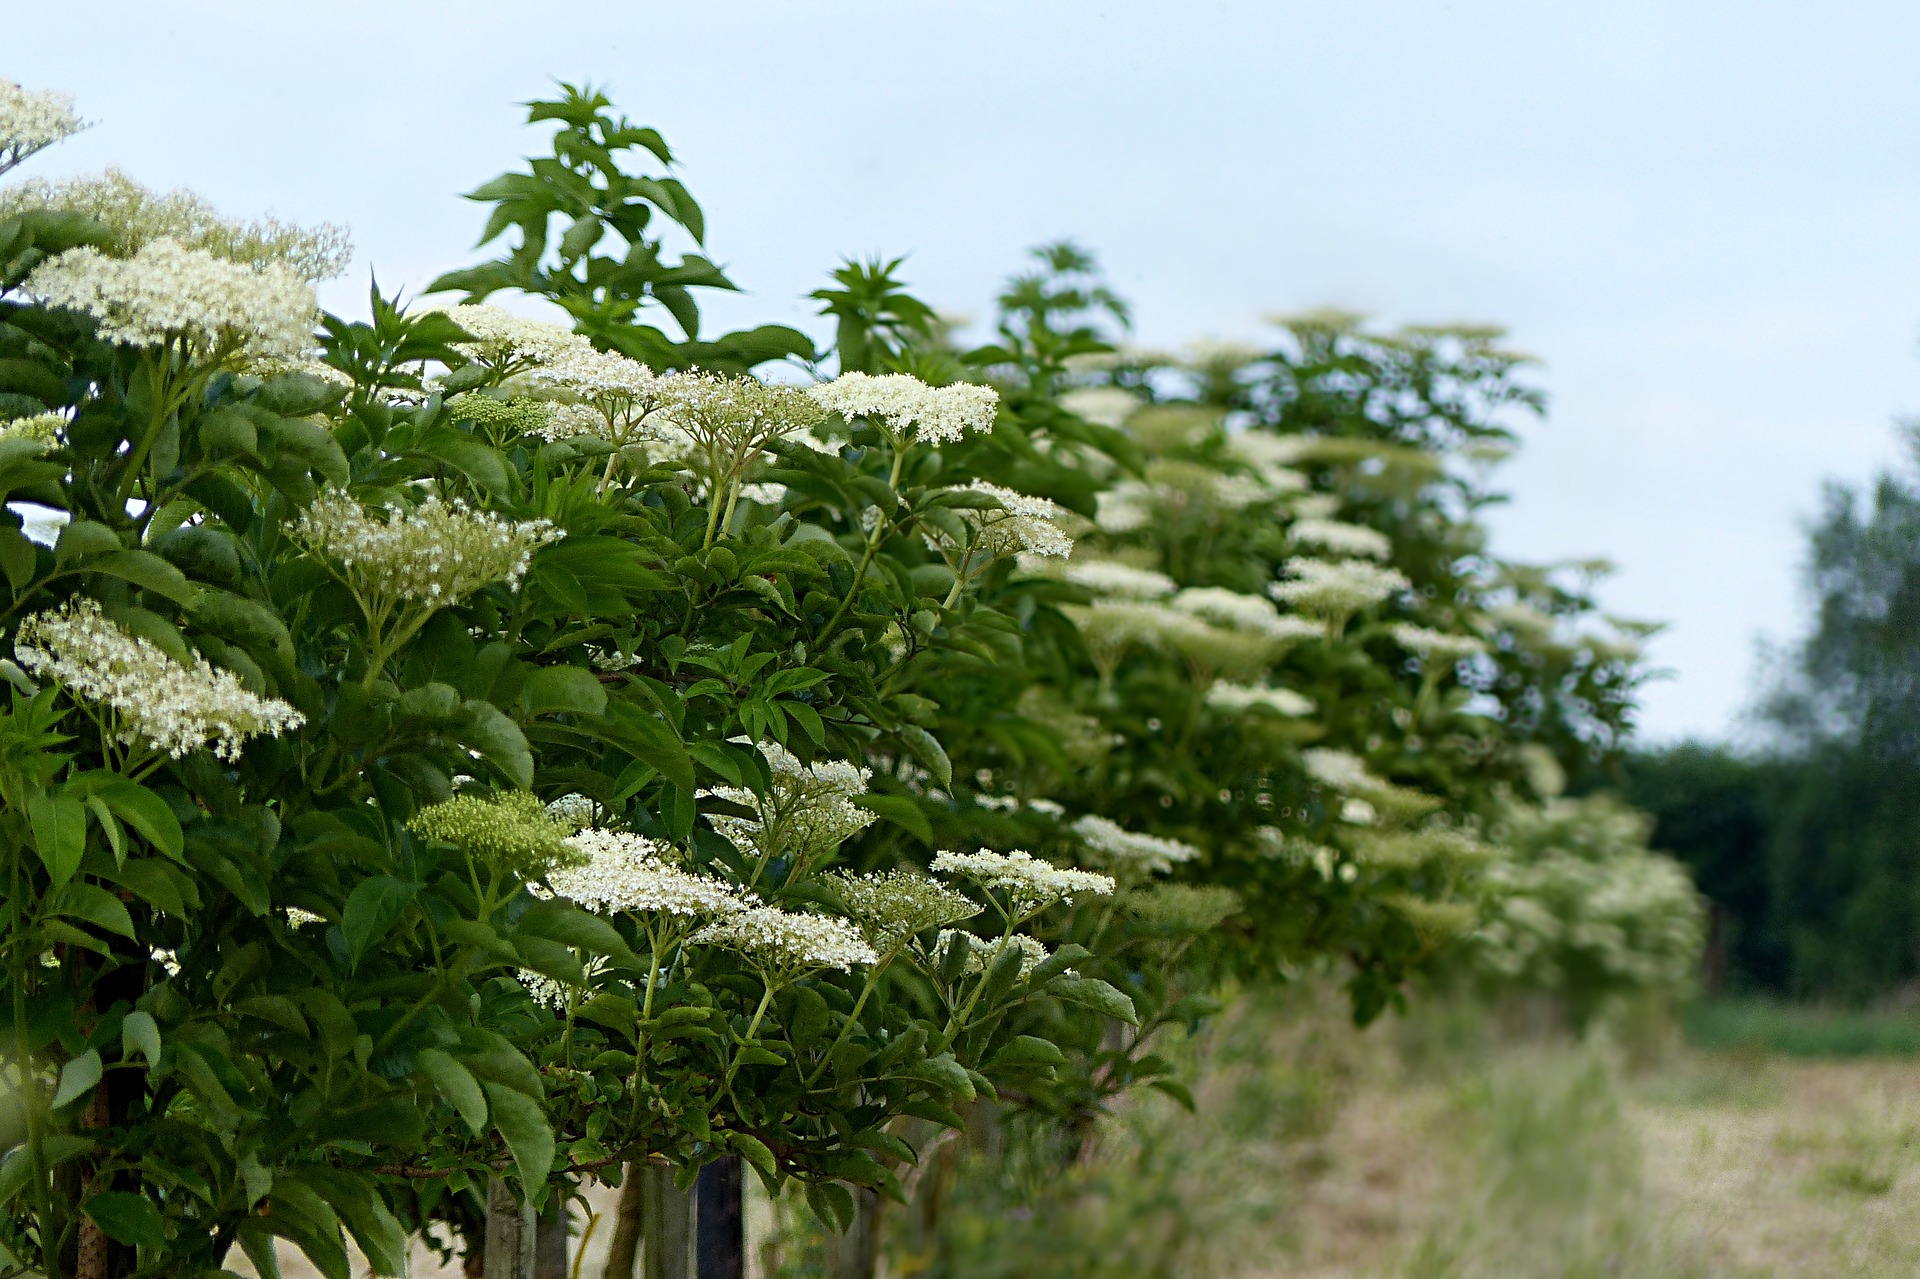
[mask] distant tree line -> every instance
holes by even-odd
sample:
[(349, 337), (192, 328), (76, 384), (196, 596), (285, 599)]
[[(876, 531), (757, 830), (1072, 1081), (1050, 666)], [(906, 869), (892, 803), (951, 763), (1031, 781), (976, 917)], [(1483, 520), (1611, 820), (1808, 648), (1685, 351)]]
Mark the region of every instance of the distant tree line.
[(1920, 667), (1920, 427), (1908, 426), (1908, 462), (1861, 489), (1829, 483), (1822, 512), (1810, 529), (1805, 579), (1814, 612), (1806, 638), (1780, 655), (1752, 712), (1762, 744), (1744, 751), (1694, 742), (1630, 755), (1616, 779), (1630, 801), (1656, 816), (1653, 843), (1687, 861), (1714, 910), (1707, 979), (1722, 988), (1852, 1000), (1882, 997), (1920, 977)]

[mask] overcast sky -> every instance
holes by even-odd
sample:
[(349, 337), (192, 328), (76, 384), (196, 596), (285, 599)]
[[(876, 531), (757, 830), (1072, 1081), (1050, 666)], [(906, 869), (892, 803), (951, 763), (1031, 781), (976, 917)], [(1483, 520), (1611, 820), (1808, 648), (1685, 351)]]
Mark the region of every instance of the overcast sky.
[(750, 293), (708, 308), (714, 324), (814, 323), (801, 299), (844, 254), (909, 253), (911, 281), (941, 307), (984, 317), (996, 282), (1032, 243), (1069, 234), (1094, 248), (1136, 307), (1142, 343), (1259, 336), (1262, 314), (1333, 304), (1399, 321), (1495, 320), (1538, 357), (1553, 409), (1506, 474), (1516, 500), (1495, 517), (1496, 549), (1515, 558), (1607, 556), (1620, 566), (1604, 595), (1612, 611), (1671, 623), (1652, 654), (1674, 677), (1649, 689), (1642, 725), (1650, 738), (1725, 734), (1749, 696), (1755, 638), (1799, 632), (1801, 531), (1827, 477), (1859, 481), (1897, 457), (1892, 419), (1920, 409), (1920, 5), (1835, 2), (1345, 3), (806, 2), (441, 3), (416, 0), (250, 3), (5, 2), (0, 76), (72, 91), (96, 127), (27, 170), (45, 175), (118, 164), (153, 186), (191, 185), (231, 212), (349, 223), (359, 250), (353, 276), (324, 299), (338, 310), (356, 307), (370, 265), (390, 288), (469, 262), (480, 211), (457, 197), (542, 144), (516, 105), (562, 77), (606, 85), (626, 112), (665, 131), (708, 214), (710, 248)]

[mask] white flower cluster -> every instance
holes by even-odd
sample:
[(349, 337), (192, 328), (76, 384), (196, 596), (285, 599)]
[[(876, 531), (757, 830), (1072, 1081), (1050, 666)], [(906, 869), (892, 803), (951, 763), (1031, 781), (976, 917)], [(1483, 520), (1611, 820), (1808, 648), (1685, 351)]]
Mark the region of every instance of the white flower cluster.
[(1112, 877), (1085, 871), (1058, 868), (1023, 851), (1015, 850), (1005, 853), (986, 851), (967, 853), (944, 851), (937, 853), (929, 866), (934, 872), (969, 879), (985, 888), (1006, 891), (1016, 917), (1025, 917), (1062, 900), (1070, 904), (1076, 894), (1110, 895), (1115, 885)]
[(662, 409), (665, 425), (678, 434), (668, 437), (704, 457), (714, 480), (724, 480), (740, 475), (764, 447), (782, 438), (805, 437), (825, 419), (825, 411), (808, 392), (794, 387), (767, 384), (750, 377), (730, 377), (707, 373), (683, 373), (672, 378)]
[(375, 607), (404, 599), (435, 607), (454, 605), (486, 586), (502, 581), (515, 590), (540, 547), (560, 540), (565, 534), (544, 519), (514, 522), (492, 513), (469, 510), (462, 501), (446, 504), (431, 495), (411, 511), (389, 506), (384, 519), (374, 517), (347, 493), (335, 491), (320, 496), (290, 527), (294, 538), (340, 562), (350, 586)]
[(1390, 784), (1372, 773), (1361, 759), (1349, 752), (1331, 748), (1311, 748), (1303, 752), (1303, 760), (1309, 774), (1315, 781), (1339, 791), (1365, 793), (1379, 792), (1389, 788)]
[(516, 372), (556, 362), (570, 352), (593, 349), (589, 341), (561, 325), (520, 316), (485, 303), (472, 303), (445, 308), (444, 313), (475, 340), (455, 343), (454, 349), (471, 359), (502, 372)]
[(769, 981), (790, 980), (807, 971), (821, 968), (850, 969), (856, 965), (875, 963), (879, 957), (871, 944), (846, 920), (824, 915), (791, 912), (770, 906), (755, 906), (735, 912), (704, 927), (690, 937), (692, 943), (715, 945), (735, 950), (769, 977)]
[(257, 736), (276, 736), (299, 727), (305, 718), (287, 702), (251, 694), (233, 673), (212, 667), (203, 657), (183, 666), (149, 641), (132, 635), (103, 615), (97, 602), (79, 597), (54, 610), (37, 613), (24, 620), (15, 638), (15, 655), (25, 669), (60, 683), (75, 698), (110, 708), (118, 740), (129, 745), (143, 745), (177, 759), (208, 745), (220, 759), (237, 760), (245, 740)]
[(101, 173), (59, 180), (22, 183), (0, 192), (0, 218), (32, 210), (77, 213), (104, 224), (110, 232), (113, 256), (126, 257), (159, 239), (170, 239), (229, 261), (258, 268), (276, 264), (295, 271), (305, 281), (316, 282), (341, 276), (351, 259), (351, 244), (345, 229), (328, 223), (305, 229), (270, 217), (247, 222), (226, 219), (207, 201), (184, 188), (164, 193), (151, 190), (119, 170), (111, 168)]
[(1205, 699), (1207, 705), (1224, 711), (1245, 711), (1257, 708), (1270, 710), (1283, 716), (1296, 717), (1310, 714), (1314, 708), (1314, 702), (1291, 689), (1242, 685), (1225, 681), (1216, 681), (1207, 691)]
[(1019, 568), (1025, 574), (1058, 578), (1113, 598), (1144, 601), (1163, 598), (1176, 590), (1176, 583), (1165, 574), (1107, 559), (1077, 559), (1064, 565), (1056, 565), (1047, 557), (1023, 554), (1019, 558)]
[(963, 575), (977, 570), (993, 559), (1025, 553), (1044, 558), (1065, 558), (1072, 552), (1073, 540), (1060, 525), (1066, 512), (1049, 499), (1028, 495), (977, 478), (960, 491), (981, 494), (999, 503), (997, 508), (962, 509), (957, 513), (973, 531), (972, 544), (966, 548), (948, 547), (943, 534), (932, 535), (937, 546), (944, 551), (965, 550), (957, 569)]
[(296, 906), (288, 906), (286, 910), (286, 916), (289, 927), (297, 930), (309, 924), (325, 922), (324, 917), (312, 911)]
[(981, 908), (963, 893), (912, 871), (899, 870), (858, 875), (840, 871), (827, 877), (841, 901), (875, 947), (884, 953), (925, 929), (948, 925), (977, 914)]
[(702, 793), (752, 809), (754, 817), (710, 813), (708, 819), (712, 828), (744, 852), (751, 852), (764, 861), (787, 855), (806, 862), (835, 850), (841, 843), (876, 820), (876, 814), (853, 803), (853, 798), (866, 792), (871, 770), (840, 760), (822, 760), (806, 765), (778, 742), (764, 741), (757, 745), (769, 768), (771, 786), (763, 797), (744, 787), (722, 786)]
[(1357, 556), (1375, 559), (1386, 559), (1392, 552), (1392, 541), (1384, 534), (1370, 527), (1331, 519), (1300, 518), (1289, 529), (1290, 540), (1296, 544), (1316, 547), (1338, 555)]
[(1320, 628), (1299, 618), (1280, 615), (1271, 601), (1263, 598), (1216, 587), (1198, 587), (1181, 590), (1171, 601), (1171, 607), (1179, 611), (1240, 630), (1256, 632), (1278, 641), (1295, 640), (1320, 633)]
[(1158, 495), (1152, 485), (1128, 479), (1098, 493), (1095, 520), (1096, 526), (1103, 532), (1114, 534), (1132, 532), (1147, 526), (1154, 518), (1154, 501)]
[(656, 376), (648, 366), (618, 353), (600, 351), (582, 338), (545, 358), (531, 371), (531, 380), (575, 397), (580, 403), (554, 405), (543, 435), (552, 440), (587, 434), (604, 440), (620, 449), (650, 436), (676, 442), (673, 433), (648, 420), (670, 400), (680, 379)]
[(546, 813), (556, 821), (576, 831), (592, 825), (598, 816), (599, 807), (590, 797), (576, 792), (564, 795), (548, 803), (545, 808)]
[(240, 353), (251, 359), (276, 360), (299, 359), (314, 346), (318, 304), (312, 286), (291, 268), (275, 262), (255, 267), (232, 261), (164, 237), (150, 242), (126, 259), (109, 257), (89, 245), (70, 249), (38, 265), (21, 285), (25, 292), (52, 307), (82, 312), (98, 320), (100, 337), (120, 345), (159, 346), (179, 338), (201, 355)]
[(568, 987), (552, 978), (529, 969), (516, 969), (515, 976), (530, 998), (536, 1002), (556, 1012), (564, 1011), (568, 1001)]
[(80, 131), (85, 125), (76, 112), (72, 95), (54, 91), (30, 91), (11, 81), (0, 79), (0, 173), (4, 173), (35, 153)]
[(986, 971), (1009, 946), (1021, 954), (1020, 976), (1027, 976), (1050, 956), (1047, 947), (1037, 939), (1025, 934), (1015, 933), (1009, 936), (986, 939), (951, 929), (944, 929), (940, 931), (936, 953), (943, 956), (964, 936), (967, 940), (968, 950), (963, 966), (965, 973), (976, 974)]
[(565, 842), (584, 857), (578, 864), (550, 871), (545, 879), (552, 892), (597, 913), (644, 912), (699, 918), (727, 916), (750, 908), (731, 885), (715, 877), (696, 874), (670, 864), (671, 847), (636, 834), (594, 828), (580, 831)]
[(936, 388), (904, 373), (872, 375), (859, 371), (843, 373), (832, 381), (808, 387), (808, 395), (827, 412), (836, 412), (849, 420), (862, 416), (884, 431), (898, 448), (912, 442), (958, 442), (969, 429), (983, 434), (992, 430), (998, 406), (998, 393), (990, 387), (963, 382)]
[(1107, 818), (1088, 813), (1075, 821), (1071, 828), (1084, 844), (1094, 860), (1130, 879), (1169, 871), (1174, 864), (1194, 860), (1200, 856), (1200, 849), (1182, 841), (1129, 831)]
[(1355, 612), (1386, 599), (1395, 593), (1409, 588), (1410, 581), (1396, 569), (1355, 561), (1330, 562), (1308, 558), (1293, 558), (1284, 562), (1288, 579), (1270, 584), (1268, 591), (1273, 598), (1310, 614), (1342, 623)]
[(1396, 643), (1425, 660), (1436, 659), (1451, 663), (1486, 650), (1486, 643), (1477, 637), (1452, 634), (1408, 624), (1398, 624), (1391, 629), (1391, 634)]
[(1143, 403), (1140, 396), (1123, 388), (1110, 386), (1097, 386), (1076, 389), (1061, 396), (1059, 402), (1062, 408), (1090, 422), (1114, 428), (1120, 427)]

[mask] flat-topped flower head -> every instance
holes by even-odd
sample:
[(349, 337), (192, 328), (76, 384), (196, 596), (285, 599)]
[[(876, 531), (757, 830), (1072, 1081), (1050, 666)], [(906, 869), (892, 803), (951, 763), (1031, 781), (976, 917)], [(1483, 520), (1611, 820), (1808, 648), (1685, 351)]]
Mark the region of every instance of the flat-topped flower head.
[(1086, 847), (1090, 860), (1113, 871), (1116, 877), (1134, 879), (1169, 871), (1174, 864), (1194, 860), (1200, 856), (1200, 849), (1182, 841), (1126, 830), (1111, 820), (1095, 814), (1086, 814), (1070, 827)]
[(286, 268), (311, 284), (338, 277), (345, 272), (353, 253), (347, 230), (328, 222), (305, 228), (269, 217), (245, 221), (226, 218), (208, 201), (185, 188), (158, 193), (114, 167), (100, 173), (57, 180), (25, 182), (0, 192), (0, 219), (31, 211), (79, 214), (105, 225), (110, 235), (108, 250), (114, 257), (129, 257), (158, 240), (167, 239), (240, 265), (263, 268), (273, 264)]
[(847, 419), (866, 418), (900, 447), (913, 442), (958, 442), (968, 430), (984, 433), (993, 429), (998, 403), (998, 393), (990, 387), (963, 382), (935, 388), (910, 375), (897, 373), (874, 375), (856, 371), (844, 373), (832, 381), (808, 387), (808, 395), (827, 412), (837, 412)]
[(1173, 609), (1234, 629), (1257, 633), (1277, 641), (1295, 640), (1320, 633), (1320, 628), (1299, 618), (1282, 616), (1270, 600), (1218, 587), (1194, 587), (1180, 591), (1170, 602)]
[(82, 130), (86, 126), (76, 112), (72, 95), (56, 91), (31, 91), (12, 81), (0, 79), (0, 173), (6, 172), (34, 154)]
[(817, 914), (789, 912), (773, 906), (755, 906), (733, 913), (701, 928), (690, 937), (689, 942), (722, 947), (737, 952), (772, 984), (786, 983), (810, 971), (826, 968), (844, 970), (878, 961), (879, 954), (848, 920)]
[(1314, 710), (1314, 702), (1290, 689), (1242, 685), (1226, 681), (1215, 681), (1208, 690), (1205, 699), (1207, 705), (1219, 710), (1236, 712), (1263, 709), (1288, 717), (1305, 716)]
[(677, 429), (693, 450), (707, 458), (721, 479), (735, 475), (772, 443), (783, 438), (805, 436), (826, 419), (826, 412), (807, 391), (797, 387), (767, 384), (750, 377), (737, 377), (706, 373), (682, 373), (663, 380), (665, 399), (661, 412), (668, 425)]
[(537, 797), (528, 792), (515, 791), (489, 796), (464, 793), (419, 810), (408, 823), (409, 828), (428, 838), (455, 845), (480, 860), (524, 876), (538, 875), (556, 866), (578, 865), (585, 856), (566, 842), (572, 827), (550, 815)]
[(90, 245), (67, 250), (37, 265), (22, 284), (22, 290), (50, 307), (83, 313), (97, 320), (99, 337), (117, 345), (158, 347), (181, 342), (198, 358), (218, 357), (268, 361), (301, 359), (316, 345), (317, 299), (311, 285), (294, 270), (277, 262), (250, 267), (164, 237), (153, 241), (126, 258), (109, 257)]
[(1351, 560), (1330, 562), (1309, 558), (1293, 558), (1284, 562), (1288, 579), (1270, 584), (1267, 591), (1273, 599), (1325, 620), (1337, 630), (1351, 615), (1410, 587), (1410, 581), (1396, 569)]
[(203, 657), (184, 665), (144, 638), (134, 636), (106, 617), (93, 599), (77, 598), (54, 610), (34, 614), (23, 621), (14, 641), (15, 656), (24, 669), (60, 684), (74, 699), (104, 709), (103, 729), (118, 742), (180, 758), (195, 750), (210, 748), (218, 758), (236, 761), (246, 740), (259, 736), (275, 737), (298, 728), (305, 718), (286, 702), (249, 692), (232, 672), (212, 667)]
[(1362, 759), (1352, 753), (1337, 749), (1316, 747), (1304, 751), (1302, 757), (1309, 774), (1315, 781), (1339, 791), (1365, 794), (1385, 790), (1391, 784), (1371, 773)]
[(1289, 528), (1289, 538), (1294, 544), (1312, 547), (1338, 555), (1385, 559), (1392, 553), (1392, 542), (1386, 535), (1370, 527), (1329, 519), (1300, 518)]
[(943, 957), (964, 935), (969, 949), (962, 969), (970, 975), (987, 971), (1009, 947), (1021, 955), (1020, 976), (1029, 976), (1036, 967), (1050, 957), (1049, 949), (1036, 938), (1020, 933), (994, 938), (983, 938), (951, 929), (942, 929), (939, 935), (935, 958)]
[(570, 354), (593, 350), (590, 342), (562, 325), (520, 316), (485, 303), (470, 303), (443, 308), (443, 313), (473, 338), (469, 341), (453, 343), (455, 350), (505, 377), (556, 362)]
[(556, 406), (546, 432), (550, 440), (590, 434), (620, 448), (671, 433), (663, 424), (656, 426), (649, 420), (669, 404), (676, 386), (675, 379), (656, 376), (648, 366), (616, 352), (604, 352), (583, 342), (565, 349), (532, 369), (529, 380), (573, 398), (573, 403)]
[(968, 879), (984, 888), (1006, 892), (1014, 916), (1022, 919), (1058, 902), (1070, 903), (1078, 894), (1110, 895), (1115, 887), (1113, 877), (1091, 872), (1056, 867), (1019, 849), (1006, 853), (987, 851), (968, 853), (941, 851), (931, 861), (931, 869), (937, 873)]
[(722, 786), (701, 793), (752, 809), (752, 816), (713, 813), (707, 818), (712, 828), (738, 847), (765, 862), (789, 856), (802, 865), (834, 851), (841, 843), (877, 820), (874, 813), (851, 802), (866, 792), (871, 770), (840, 760), (818, 760), (806, 765), (779, 743), (765, 740), (757, 745), (769, 768), (770, 785), (765, 796), (743, 787)]
[(715, 877), (693, 873), (670, 863), (671, 846), (635, 834), (595, 828), (579, 831), (565, 842), (579, 856), (575, 863), (549, 872), (545, 880), (554, 893), (596, 913), (659, 913), (691, 919), (720, 917), (749, 908), (732, 885)]
[[(552, 439), (589, 431), (568, 431), (555, 433), (552, 428), (557, 412), (563, 409), (576, 409), (580, 406), (561, 406), (523, 396), (503, 400), (480, 394), (469, 393), (455, 397), (447, 406), (454, 420), (472, 422), (496, 442), (503, 443), (517, 436), (533, 434)], [(598, 420), (591, 410), (579, 409), (593, 419)]]
[(1020, 567), (1025, 571), (1055, 576), (1110, 598), (1143, 601), (1161, 599), (1174, 593), (1176, 585), (1172, 578), (1160, 572), (1138, 568), (1113, 560), (1077, 559), (1055, 570), (1041, 557), (1022, 555)]
[(1021, 555), (1063, 559), (1071, 554), (1074, 542), (1062, 526), (1067, 512), (1049, 499), (1025, 494), (977, 479), (958, 492), (974, 494), (991, 504), (954, 510), (965, 535), (957, 536), (951, 528), (928, 528), (927, 542), (942, 555), (959, 580), (968, 580), (997, 560)]
[(537, 549), (561, 539), (565, 534), (544, 519), (514, 522), (493, 513), (471, 510), (462, 502), (444, 503), (431, 495), (412, 509), (388, 507), (381, 518), (365, 510), (354, 497), (334, 490), (318, 498), (289, 528), (294, 539), (340, 563), (348, 584), (374, 612), (403, 599), (434, 607), (455, 605), (487, 586), (502, 582), (516, 590)]
[(1478, 637), (1452, 634), (1409, 624), (1394, 625), (1390, 632), (1396, 643), (1425, 660), (1435, 660), (1452, 663), (1487, 650), (1486, 643)]
[(897, 870), (860, 875), (837, 871), (826, 878), (873, 946), (884, 954), (925, 929), (943, 927), (978, 914), (980, 906), (962, 893), (916, 872)]

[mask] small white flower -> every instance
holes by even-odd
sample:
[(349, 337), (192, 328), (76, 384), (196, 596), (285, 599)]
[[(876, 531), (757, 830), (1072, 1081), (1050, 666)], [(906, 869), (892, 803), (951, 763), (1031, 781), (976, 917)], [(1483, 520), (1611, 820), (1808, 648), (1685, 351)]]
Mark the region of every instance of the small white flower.
[(1263, 708), (1284, 716), (1295, 717), (1307, 715), (1314, 710), (1314, 702), (1293, 690), (1281, 688), (1255, 687), (1217, 680), (1206, 693), (1206, 704), (1221, 710), (1240, 711)]
[(80, 131), (85, 125), (74, 109), (72, 95), (55, 91), (30, 91), (11, 81), (0, 79), (0, 173), (4, 173), (35, 153)]
[(1058, 868), (1023, 851), (1017, 849), (1007, 853), (984, 851), (969, 853), (941, 851), (930, 862), (933, 872), (970, 879), (988, 889), (999, 888), (1008, 894), (1016, 915), (1026, 916), (1058, 901), (1070, 902), (1077, 894), (1111, 895), (1115, 884), (1111, 877), (1090, 872)]
[(692, 943), (721, 946), (735, 951), (773, 980), (789, 980), (805, 972), (821, 968), (847, 970), (857, 965), (872, 964), (880, 958), (872, 946), (849, 921), (829, 916), (790, 912), (771, 906), (756, 906), (730, 915), (699, 930), (689, 939)]
[(1130, 877), (1167, 872), (1174, 864), (1194, 860), (1200, 856), (1200, 849), (1182, 841), (1129, 831), (1108, 819), (1094, 814), (1086, 814), (1071, 826), (1096, 861)]
[(808, 387), (808, 394), (824, 409), (850, 419), (866, 418), (891, 436), (897, 446), (916, 441), (939, 443), (959, 441), (967, 430), (984, 433), (992, 430), (998, 405), (998, 393), (989, 387), (964, 382), (934, 388), (907, 374), (872, 375), (858, 371), (844, 373), (832, 381)]
[(1297, 519), (1289, 531), (1290, 540), (1296, 544), (1315, 547), (1340, 555), (1358, 556), (1375, 559), (1386, 559), (1392, 552), (1392, 542), (1385, 534), (1366, 526), (1328, 519)]
[(578, 864), (549, 871), (545, 880), (554, 893), (598, 913), (645, 912), (696, 918), (722, 917), (749, 908), (732, 886), (716, 877), (694, 874), (667, 863), (670, 847), (637, 834), (590, 828), (570, 837), (565, 843), (585, 858)]

